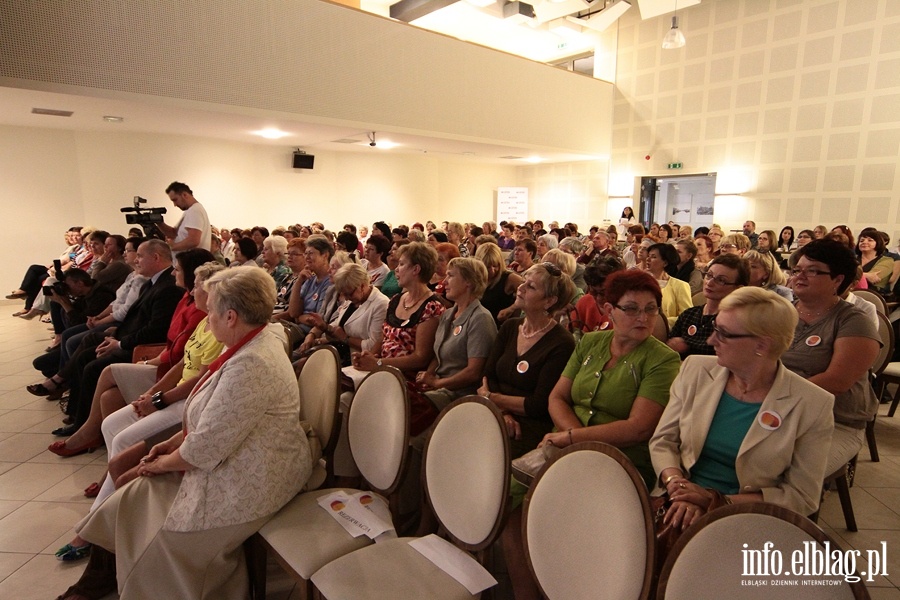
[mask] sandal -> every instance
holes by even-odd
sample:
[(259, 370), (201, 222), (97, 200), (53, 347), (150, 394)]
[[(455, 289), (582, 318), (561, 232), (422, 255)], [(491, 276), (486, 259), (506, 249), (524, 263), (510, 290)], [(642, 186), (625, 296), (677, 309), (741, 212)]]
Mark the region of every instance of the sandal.
[(26, 292), (20, 290), (16, 290), (5, 296), (6, 298), (10, 300), (23, 299), (27, 297), (27, 292)]
[(33, 395), (41, 397), (51, 395), (53, 392), (64, 391), (59, 388), (63, 387), (65, 382), (57, 382), (51, 377), (40, 383), (32, 384), (26, 386), (26, 390)]
[(71, 544), (67, 544), (54, 553), (58, 560), (69, 562), (80, 560), (89, 556), (91, 549), (91, 544), (87, 544), (79, 547), (72, 546)]
[(28, 313), (29, 312), (27, 309), (23, 309), (12, 314), (14, 315), (11, 316), (18, 317), (22, 317)]

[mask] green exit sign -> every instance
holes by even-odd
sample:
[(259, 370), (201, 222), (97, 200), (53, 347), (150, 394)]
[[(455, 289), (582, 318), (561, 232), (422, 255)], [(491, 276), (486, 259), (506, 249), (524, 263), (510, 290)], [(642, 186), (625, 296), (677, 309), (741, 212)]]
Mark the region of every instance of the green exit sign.
[(684, 166), (681, 162), (678, 162), (674, 163), (668, 163), (668, 169), (680, 169)]

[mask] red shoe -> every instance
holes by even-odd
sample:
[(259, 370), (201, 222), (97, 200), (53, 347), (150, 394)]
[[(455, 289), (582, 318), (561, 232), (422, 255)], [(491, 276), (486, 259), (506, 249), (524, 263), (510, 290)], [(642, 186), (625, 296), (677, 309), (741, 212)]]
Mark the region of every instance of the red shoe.
[(85, 445), (77, 448), (71, 448), (67, 447), (64, 440), (55, 442), (48, 447), (49, 451), (61, 457), (69, 457), (79, 455), (88, 452), (92, 452), (105, 444), (102, 436)]
[(89, 485), (84, 491), (84, 496), (88, 498), (94, 498), (98, 496), (101, 486), (98, 482), (94, 482)]

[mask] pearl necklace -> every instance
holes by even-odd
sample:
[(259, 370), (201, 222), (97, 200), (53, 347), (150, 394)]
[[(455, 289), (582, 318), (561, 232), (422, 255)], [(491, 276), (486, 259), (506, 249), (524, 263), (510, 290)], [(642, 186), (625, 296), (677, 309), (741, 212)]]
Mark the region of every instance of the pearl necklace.
[(530, 333), (525, 333), (525, 324), (524, 320), (520, 328), (520, 332), (524, 339), (529, 339), (545, 331), (551, 327), (556, 322), (551, 318), (546, 325), (537, 330), (533, 331)]

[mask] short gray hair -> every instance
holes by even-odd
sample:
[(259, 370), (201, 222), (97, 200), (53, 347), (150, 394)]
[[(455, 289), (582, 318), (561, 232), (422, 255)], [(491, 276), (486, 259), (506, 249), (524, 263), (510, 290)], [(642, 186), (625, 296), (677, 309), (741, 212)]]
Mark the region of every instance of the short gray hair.
[(207, 262), (194, 269), (195, 280), (195, 284), (197, 280), (207, 281), (216, 273), (225, 269), (225, 266), (217, 262)]
[(258, 268), (223, 269), (205, 282), (204, 287), (210, 296), (208, 303), (209, 311), (222, 315), (229, 310), (234, 310), (240, 319), (251, 325), (264, 325), (269, 321), (276, 302), (276, 293), (274, 280), (265, 270)]
[(269, 247), (277, 254), (280, 256), (284, 256), (287, 251), (288, 245), (288, 240), (282, 236), (278, 235), (272, 235), (264, 239), (263, 244), (264, 248)]

